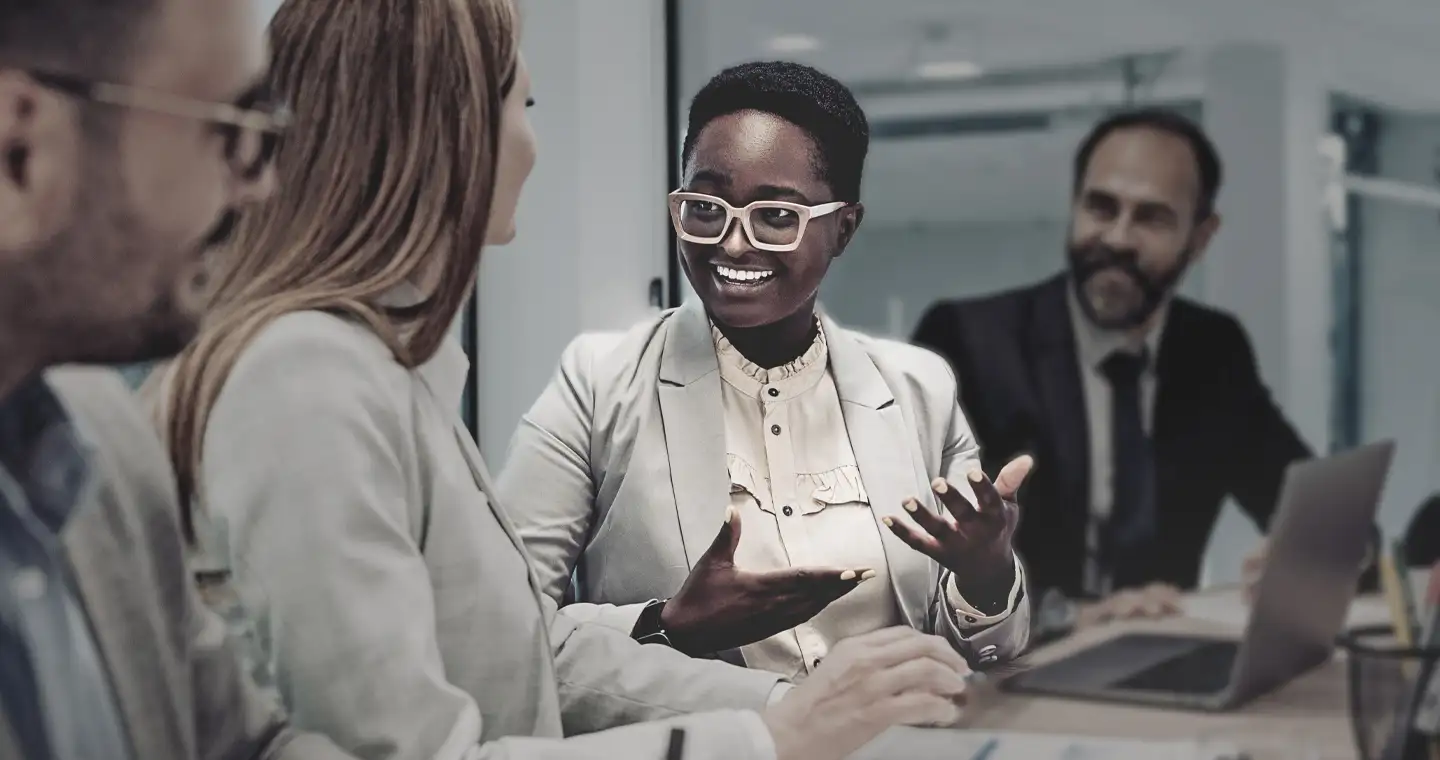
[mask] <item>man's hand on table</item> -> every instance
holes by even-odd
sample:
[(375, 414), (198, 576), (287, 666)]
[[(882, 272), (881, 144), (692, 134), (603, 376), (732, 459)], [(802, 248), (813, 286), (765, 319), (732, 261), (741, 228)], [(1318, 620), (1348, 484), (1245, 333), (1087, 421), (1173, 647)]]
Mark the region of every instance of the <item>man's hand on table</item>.
[(1181, 591), (1173, 585), (1161, 583), (1153, 583), (1144, 587), (1119, 591), (1098, 601), (1081, 603), (1077, 612), (1076, 629), (1083, 628), (1118, 620), (1163, 618), (1182, 614)]

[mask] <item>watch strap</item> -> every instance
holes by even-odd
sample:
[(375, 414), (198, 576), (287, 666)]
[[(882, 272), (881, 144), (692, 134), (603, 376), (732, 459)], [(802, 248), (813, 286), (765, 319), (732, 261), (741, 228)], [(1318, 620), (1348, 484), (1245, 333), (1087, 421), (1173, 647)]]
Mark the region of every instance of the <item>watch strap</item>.
[(661, 644), (667, 646), (673, 646), (668, 632), (664, 629), (661, 617), (666, 600), (653, 600), (647, 604), (641, 612), (631, 633), (631, 637), (642, 644)]

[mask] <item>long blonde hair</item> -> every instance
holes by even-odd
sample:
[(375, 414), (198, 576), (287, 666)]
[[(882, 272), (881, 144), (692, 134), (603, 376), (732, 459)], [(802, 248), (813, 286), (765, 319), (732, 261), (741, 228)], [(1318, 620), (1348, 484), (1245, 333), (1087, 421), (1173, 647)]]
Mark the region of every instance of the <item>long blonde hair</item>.
[[(486, 235), (496, 171), (502, 103), (515, 77), (518, 23), (512, 0), (286, 0), (269, 26), (273, 91), (287, 101), (296, 116), (275, 158), (279, 191), (264, 204), (244, 213), (216, 280), (210, 313), (196, 341), (178, 357), (168, 377), (162, 423), (181, 496), (185, 537), (193, 541), (203, 442), (209, 414), (241, 352), (273, 319), (298, 310), (326, 310), (360, 320), (384, 340), (399, 362), (410, 368), (429, 360), (447, 338), (450, 327), (472, 292)], [(382, 300), (403, 283), (419, 285), (422, 279), (431, 284), (416, 306), (397, 310)]]

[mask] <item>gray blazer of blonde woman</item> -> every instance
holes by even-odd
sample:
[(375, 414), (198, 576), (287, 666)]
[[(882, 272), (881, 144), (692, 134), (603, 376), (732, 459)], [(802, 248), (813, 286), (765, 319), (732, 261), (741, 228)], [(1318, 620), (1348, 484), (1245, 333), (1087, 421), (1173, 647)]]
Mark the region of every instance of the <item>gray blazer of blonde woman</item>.
[(642, 646), (614, 630), (555, 615), (555, 603), (540, 593), (522, 547), (493, 491), (479, 453), (458, 419), (469, 364), (459, 344), (449, 341), (431, 361), (413, 370), (400, 365), (377, 336), (360, 324), (317, 311), (287, 315), (269, 326), (244, 350), (214, 408), (206, 432), (202, 480), (204, 504), (224, 540), (218, 548), (233, 571), (236, 591), (251, 614), (294, 722), (369, 760), (447, 760), (481, 758), (663, 757), (669, 731), (664, 722), (623, 728), (563, 742), (557, 738), (660, 718), (689, 727), (687, 758), (773, 758), (773, 744), (758, 715), (776, 689), (778, 678), (712, 662), (695, 661), (660, 646)]
[[(498, 484), (500, 496), (512, 511), (545, 593), (559, 602), (574, 594), (563, 613), (596, 620), (628, 633), (647, 601), (673, 596), (695, 562), (714, 540), (730, 498), (719, 366), (709, 321), (698, 302), (692, 301), (623, 333), (581, 335), (565, 350), (557, 375), (520, 423)], [(821, 317), (843, 417), (876, 520), (904, 514), (902, 501), (914, 496), (928, 509), (940, 508), (928, 484), (943, 475), (974, 499), (965, 474), (979, 462), (979, 449), (956, 399), (956, 381), (944, 360), (927, 350), (846, 330)], [(1005, 660), (1020, 652), (1029, 638), (1029, 606), (1026, 600), (1002, 623), (966, 636), (951, 617), (943, 596), (949, 573), (879, 525), (894, 594), (905, 622), (915, 629), (947, 637), (971, 662)]]

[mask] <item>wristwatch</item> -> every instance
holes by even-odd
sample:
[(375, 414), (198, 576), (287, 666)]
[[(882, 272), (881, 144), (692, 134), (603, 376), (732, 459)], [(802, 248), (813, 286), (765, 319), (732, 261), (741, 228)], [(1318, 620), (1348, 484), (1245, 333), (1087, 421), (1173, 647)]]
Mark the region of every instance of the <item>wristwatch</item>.
[(663, 626), (661, 615), (667, 600), (653, 600), (643, 608), (631, 633), (632, 638), (643, 644), (661, 644), (670, 647), (674, 646), (669, 633)]

